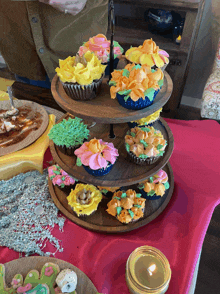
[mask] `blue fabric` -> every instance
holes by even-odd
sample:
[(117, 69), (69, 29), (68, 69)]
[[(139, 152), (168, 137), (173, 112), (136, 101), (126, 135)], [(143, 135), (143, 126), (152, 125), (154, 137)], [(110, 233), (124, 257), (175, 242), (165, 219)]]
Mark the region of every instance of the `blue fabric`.
[(16, 81), (25, 83), (27, 84), (36, 86), (49, 89), (51, 88), (51, 83), (48, 77), (49, 76), (46, 76), (46, 80), (44, 81), (39, 81), (33, 80), (19, 76), (20, 75), (15, 75)]

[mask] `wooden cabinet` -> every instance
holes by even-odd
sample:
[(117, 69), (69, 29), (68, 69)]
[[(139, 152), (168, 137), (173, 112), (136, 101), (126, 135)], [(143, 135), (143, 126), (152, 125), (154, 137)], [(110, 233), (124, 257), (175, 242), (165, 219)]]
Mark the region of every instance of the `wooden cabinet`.
[[(114, 0), (115, 10), (115, 34), (114, 39), (118, 41), (126, 51), (131, 46), (138, 46), (142, 44), (145, 39), (152, 38), (160, 48), (166, 50), (170, 56), (170, 62), (166, 69), (173, 81), (174, 87), (172, 96), (164, 108), (166, 110), (174, 110), (179, 106), (184, 88), (190, 64), (195, 46), (204, 6), (205, 0), (198, 1), (194, 0), (188, 1), (174, 0), (176, 1), (168, 0)], [(181, 44), (178, 46), (172, 38), (168, 38), (162, 35), (154, 34), (149, 31), (147, 23), (144, 18), (144, 12), (150, 8), (163, 9), (176, 12), (184, 16), (185, 20), (183, 30)]]

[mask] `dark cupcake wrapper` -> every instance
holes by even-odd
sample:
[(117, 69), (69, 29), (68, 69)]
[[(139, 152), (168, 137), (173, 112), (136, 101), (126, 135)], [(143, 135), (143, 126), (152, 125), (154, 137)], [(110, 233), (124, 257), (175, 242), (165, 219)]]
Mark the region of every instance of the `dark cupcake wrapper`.
[[(106, 62), (108, 63), (104, 63), (102, 64), (107, 65), (106, 69), (105, 70), (105, 75), (110, 75), (110, 61)], [(113, 69), (116, 69), (118, 64), (119, 60), (118, 58), (115, 58), (113, 64)]]
[(143, 158), (145, 159), (137, 157), (136, 155), (131, 152), (127, 152), (128, 156), (129, 159), (133, 162), (139, 165), (149, 165), (154, 163), (161, 157), (159, 156), (155, 156), (147, 158)]
[(94, 80), (91, 84), (87, 85), (80, 85), (76, 83), (71, 83), (65, 82), (64, 84), (61, 80), (61, 82), (65, 91), (68, 96), (74, 100), (83, 100), (83, 101), (95, 99), (94, 98), (100, 93), (102, 81), (104, 77), (104, 73), (101, 78), (98, 80)]
[(74, 155), (74, 151), (80, 147), (82, 145), (79, 145), (71, 147), (62, 146), (56, 145), (57, 148), (63, 153), (69, 156), (73, 156)]
[(137, 101), (133, 101), (130, 97), (125, 101), (124, 99), (125, 95), (121, 95), (118, 93), (117, 92), (116, 96), (118, 100), (119, 104), (125, 108), (135, 110), (139, 110), (147, 107), (153, 104), (155, 98), (158, 93), (159, 93), (160, 89), (158, 90), (154, 90), (154, 95), (152, 101), (149, 100), (147, 96), (145, 96), (145, 99), (141, 98), (140, 97)]
[(84, 165), (82, 165), (86, 171), (90, 174), (94, 176), (101, 176), (105, 175), (109, 173), (113, 166), (113, 164), (109, 164), (104, 170), (104, 168), (96, 170), (93, 170), (89, 167)]
[(72, 185), (66, 186), (62, 188), (62, 187), (58, 185), (54, 185), (57, 187), (62, 191), (66, 193), (70, 193), (72, 188), (73, 190), (75, 186), (75, 184)]
[(146, 192), (142, 189), (139, 189), (143, 197), (144, 198), (150, 200), (156, 200), (161, 198), (161, 196), (157, 196), (155, 193), (153, 196), (148, 196)]
[(89, 217), (94, 214), (97, 210), (94, 210), (90, 215), (82, 214), (78, 215), (74, 210), (72, 207), (72, 209), (74, 214), (78, 217), (82, 219), (85, 219)]

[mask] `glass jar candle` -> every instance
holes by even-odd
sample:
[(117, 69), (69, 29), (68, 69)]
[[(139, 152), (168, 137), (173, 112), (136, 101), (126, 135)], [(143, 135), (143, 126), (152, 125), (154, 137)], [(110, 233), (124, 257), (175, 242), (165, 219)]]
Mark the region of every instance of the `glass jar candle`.
[(166, 292), (168, 288), (171, 277), (171, 271), (169, 263), (167, 259), (163, 253), (157, 249), (153, 247), (149, 246), (143, 246), (134, 250), (130, 255), (127, 261), (126, 268), (126, 280), (130, 293), (135, 294), (162, 294)]

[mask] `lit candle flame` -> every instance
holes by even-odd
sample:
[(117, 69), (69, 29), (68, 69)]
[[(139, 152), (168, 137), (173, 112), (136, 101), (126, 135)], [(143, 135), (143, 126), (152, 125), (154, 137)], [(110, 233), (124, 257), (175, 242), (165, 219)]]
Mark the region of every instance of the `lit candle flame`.
[(157, 265), (153, 264), (146, 270), (148, 271), (150, 276), (152, 276), (154, 271), (156, 270), (156, 266)]

